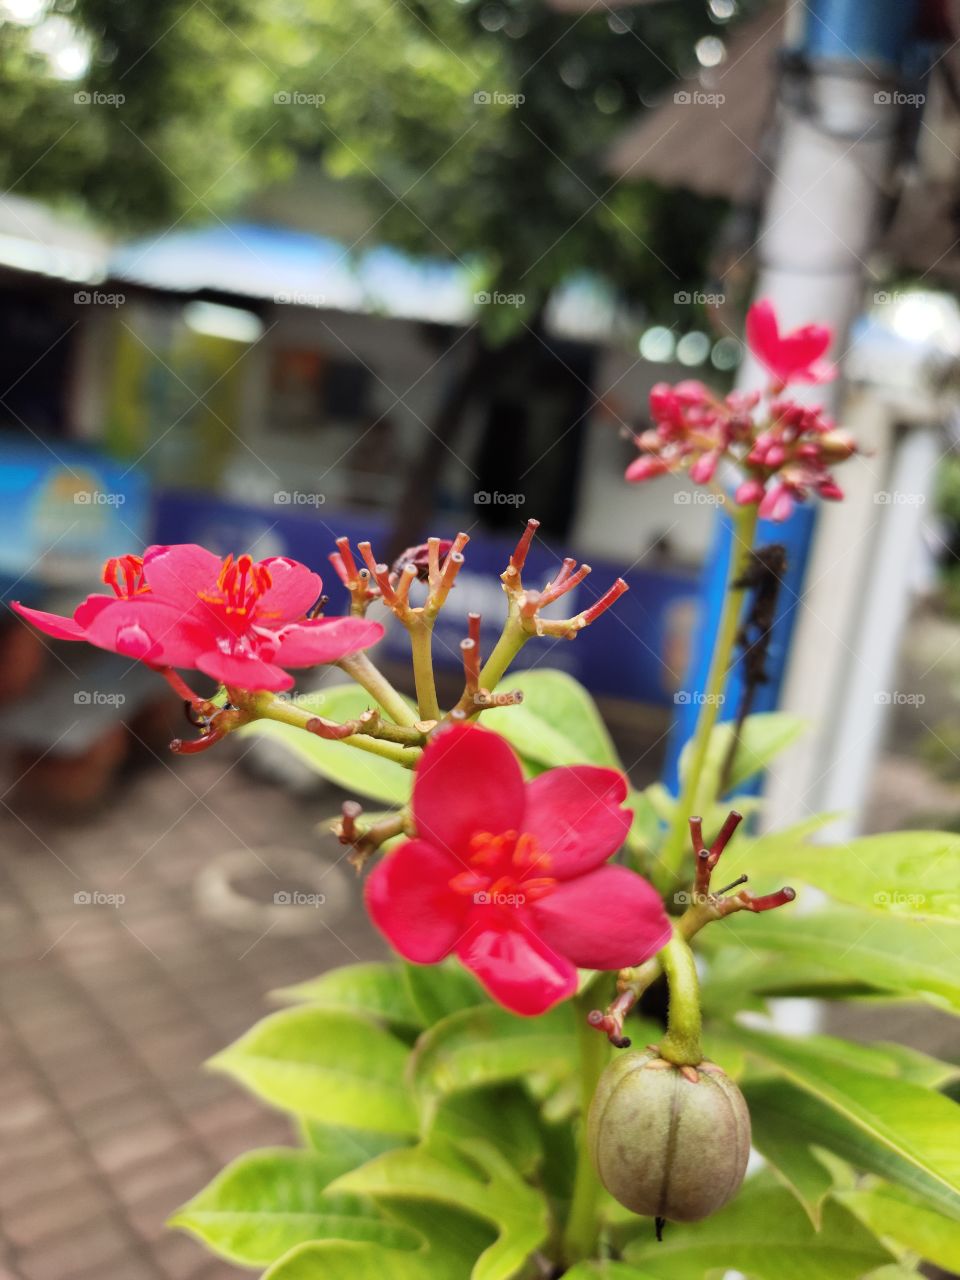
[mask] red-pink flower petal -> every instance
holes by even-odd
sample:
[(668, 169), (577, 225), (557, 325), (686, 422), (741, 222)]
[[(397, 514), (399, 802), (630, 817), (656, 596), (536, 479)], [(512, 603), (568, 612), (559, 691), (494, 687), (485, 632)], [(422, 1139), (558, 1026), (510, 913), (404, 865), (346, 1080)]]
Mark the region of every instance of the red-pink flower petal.
[(617, 770), (593, 766), (573, 766), (549, 770), (527, 784), (522, 829), (535, 836), (548, 861), (544, 869), (536, 869), (530, 874), (565, 879), (590, 871), (604, 862), (622, 847), (632, 822), (632, 813), (620, 807), (627, 795), (626, 780)]
[[(16, 613), (31, 623), (44, 633), (56, 639), (77, 641), (85, 639), (84, 630), (74, 619), (27, 607), (14, 600), (10, 605)], [(102, 597), (105, 603), (109, 603), (108, 597)]]
[(813, 324), (801, 327), (781, 336), (775, 310), (768, 299), (757, 301), (749, 310), (746, 319), (746, 335), (749, 348), (760, 362), (783, 384), (793, 381), (816, 382), (826, 380), (832, 376), (831, 367), (821, 360), (830, 344), (832, 336), (831, 330), (825, 326)]
[(290, 624), (274, 634), (277, 646), (271, 660), (284, 667), (304, 667), (334, 662), (345, 656), (367, 648), (376, 643), (384, 635), (384, 627), (378, 622), (355, 617), (329, 618)]
[[(319, 598), (322, 588), (322, 579), (301, 563), (285, 557), (272, 557), (260, 562), (271, 574), (272, 584), (264, 593), (257, 605), (258, 620), (271, 627), (279, 626), (283, 623), (300, 620)], [(276, 622), (272, 621), (270, 615), (276, 615)]]
[(451, 855), (421, 840), (409, 840), (400, 845), (383, 859), (368, 876), (365, 887), (365, 899), (371, 918), (397, 951), (407, 959), (417, 963), (436, 963), (450, 953), (464, 933), (465, 919), (471, 903), (466, 896), (456, 894), (449, 886), (449, 881), (464, 869)]
[(231, 651), (211, 650), (196, 657), (192, 666), (222, 683), (246, 690), (281, 691), (293, 687), (295, 679), (280, 667), (268, 662), (249, 650), (237, 648)]
[(509, 830), (519, 831), (524, 811), (524, 785), (520, 766), (506, 741), (494, 733), (472, 725), (459, 725), (445, 729), (430, 740), (418, 765), (413, 789), (412, 810), (417, 834), (434, 845), (455, 854), (466, 853), (473, 835), (486, 832), (498, 835)]
[(763, 363), (769, 367), (771, 360), (775, 362), (779, 344), (779, 331), (776, 313), (770, 300), (762, 299), (754, 303), (747, 312), (745, 330), (747, 344), (752, 353)]
[(498, 1002), (517, 1014), (531, 1016), (543, 1013), (559, 1001), (574, 994), (577, 988), (577, 970), (570, 961), (555, 952), (533, 933), (522, 929), (481, 929), (473, 928), (457, 946), (456, 951), (462, 963), (473, 972), (488, 991)]
[(151, 594), (139, 597), (110, 599), (101, 597), (92, 597), (77, 609), (75, 618), (83, 630), (83, 638), (93, 645), (158, 665), (194, 667), (197, 654), (210, 644), (196, 625), (185, 621), (179, 607), (161, 602)]
[(159, 597), (186, 610), (194, 609), (197, 605), (200, 591), (214, 591), (223, 561), (213, 553), (195, 544), (152, 545), (144, 552), (143, 569), (146, 582)]
[(582, 968), (612, 970), (639, 964), (664, 946), (671, 936), (672, 928), (659, 895), (651, 885), (636, 873), (622, 866), (611, 864), (561, 884), (549, 894), (531, 904), (530, 909), (536, 930), (551, 948)]
[(669, 469), (668, 464), (658, 457), (648, 456), (641, 456), (632, 462), (626, 470), (625, 477), (628, 482), (639, 483), (666, 473)]

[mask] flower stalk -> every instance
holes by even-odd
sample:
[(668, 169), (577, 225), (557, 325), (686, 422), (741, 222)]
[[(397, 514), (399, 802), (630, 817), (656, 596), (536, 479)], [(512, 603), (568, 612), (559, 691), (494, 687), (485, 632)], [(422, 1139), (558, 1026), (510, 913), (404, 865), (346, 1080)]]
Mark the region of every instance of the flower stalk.
[(694, 734), (689, 745), (689, 757), (672, 824), (669, 829), (659, 858), (660, 878), (667, 889), (678, 881), (684, 856), (687, 815), (697, 806), (699, 788), (732, 659), (747, 587), (737, 585), (751, 556), (758, 518), (756, 507), (733, 507), (730, 516), (733, 525), (725, 593), (715, 645)]

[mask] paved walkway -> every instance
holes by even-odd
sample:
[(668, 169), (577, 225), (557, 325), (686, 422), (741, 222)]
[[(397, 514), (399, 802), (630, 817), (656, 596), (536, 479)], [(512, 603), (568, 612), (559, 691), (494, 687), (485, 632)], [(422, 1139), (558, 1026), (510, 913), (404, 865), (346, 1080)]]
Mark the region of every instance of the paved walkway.
[[(360, 909), (352, 874), (335, 867), (322, 881), (329, 907), (314, 911), (301, 932), (302, 917), (273, 909), (273, 891), (305, 887), (290, 871), (298, 851), (309, 852), (308, 871), (330, 865), (341, 853), (334, 840), (318, 846), (310, 829), (335, 803), (295, 798), (250, 777), (228, 749), (133, 776), (109, 810), (88, 823), (67, 823), (0, 808), (0, 1280), (225, 1280), (247, 1273), (215, 1260), (184, 1234), (164, 1228), (165, 1218), (234, 1156), (254, 1146), (293, 1141), (288, 1122), (201, 1065), (273, 1006), (264, 998), (270, 990), (375, 951), (376, 943)], [(197, 873), (221, 861), (225, 853), (246, 875), (245, 888), (266, 905), (251, 918), (227, 924), (211, 915), (210, 903), (223, 902), (222, 883), (197, 891)], [(270, 866), (278, 845), (290, 851)]]

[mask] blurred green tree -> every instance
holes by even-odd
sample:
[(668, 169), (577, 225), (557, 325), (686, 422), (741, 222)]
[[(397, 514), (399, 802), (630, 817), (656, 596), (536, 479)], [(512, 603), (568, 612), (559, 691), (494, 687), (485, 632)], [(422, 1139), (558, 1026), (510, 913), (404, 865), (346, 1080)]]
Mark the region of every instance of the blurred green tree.
[[(357, 248), (377, 241), (469, 264), (479, 290), (523, 298), (522, 304), (478, 307), (478, 325), (433, 430), (449, 444), (468, 397), (491, 377), (490, 351), (500, 346), (499, 370), (514, 366), (502, 344), (514, 345), (526, 379), (550, 377), (551, 352), (537, 352), (544, 306), (558, 283), (584, 271), (595, 273), (628, 301), (660, 316), (672, 314), (674, 293), (701, 287), (720, 212), (718, 203), (610, 176), (604, 158), (618, 132), (681, 75), (697, 70), (696, 42), (723, 34), (722, 16), (759, 8), (764, 0), (652, 0), (616, 10), (601, 3), (586, 11), (563, 12), (542, 0), (285, 0), (268, 6), (240, 0), (56, 0), (43, 22), (72, 23), (91, 51), (84, 81), (60, 81), (46, 71), (32, 27), (0, 23), (0, 168), (5, 185), (21, 193), (77, 200), (115, 226), (165, 228), (175, 221), (216, 217), (271, 181), (317, 166), (340, 181), (369, 214), (357, 227)], [(419, 470), (436, 471), (440, 459), (435, 449)]]

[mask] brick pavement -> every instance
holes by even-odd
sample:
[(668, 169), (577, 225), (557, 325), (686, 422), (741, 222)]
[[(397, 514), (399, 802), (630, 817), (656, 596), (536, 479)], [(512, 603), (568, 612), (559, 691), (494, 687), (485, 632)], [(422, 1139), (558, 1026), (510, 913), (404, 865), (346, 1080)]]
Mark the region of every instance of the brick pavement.
[[(201, 1064), (271, 1008), (268, 991), (377, 950), (348, 873), (337, 866), (324, 881), (331, 909), (307, 922), (308, 932), (286, 937), (286, 923), (250, 921), (242, 928), (214, 919), (197, 898), (197, 874), (228, 850), (248, 850), (250, 893), (269, 904), (275, 884), (288, 887), (289, 854), (275, 876), (268, 868), (275, 847), (309, 852), (312, 868), (333, 864), (341, 852), (334, 841), (315, 842), (311, 825), (335, 809), (333, 798), (297, 798), (251, 777), (226, 749), (129, 777), (108, 809), (87, 822), (61, 822), (48, 815), (15, 811), (0, 803), (0, 1280), (225, 1280), (247, 1274), (207, 1254), (187, 1236), (164, 1227), (165, 1218), (234, 1156), (254, 1146), (292, 1142), (289, 1123)], [(124, 894), (123, 905), (75, 902), (77, 893)]]

